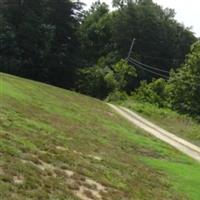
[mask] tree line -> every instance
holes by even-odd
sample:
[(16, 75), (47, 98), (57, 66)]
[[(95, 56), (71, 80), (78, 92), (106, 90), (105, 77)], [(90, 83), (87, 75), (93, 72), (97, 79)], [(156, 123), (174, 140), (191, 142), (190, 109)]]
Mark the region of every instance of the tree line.
[[(97, 1), (93, 3), (90, 9), (84, 10), (84, 4), (80, 1), (62, 0), (24, 0), (22, 1), (0, 0), (0, 71), (48, 83), (57, 86), (78, 91), (101, 99), (114, 96), (120, 92), (130, 94), (137, 89), (142, 80), (146, 80), (146, 84), (160, 77), (135, 66), (135, 68), (125, 61), (132, 39), (136, 39), (131, 57), (139, 61), (166, 71), (176, 71), (185, 61), (185, 57), (190, 51), (191, 45), (195, 43), (197, 39), (190, 29), (179, 23), (175, 19), (175, 12), (171, 9), (165, 9), (155, 3), (151, 0), (113, 0), (113, 10), (110, 10), (107, 4)], [(179, 85), (183, 83), (176, 77), (183, 76), (186, 69), (183, 67), (176, 72), (171, 73), (170, 83)], [(169, 100), (178, 109), (180, 100)], [(178, 93), (176, 88), (171, 93)]]

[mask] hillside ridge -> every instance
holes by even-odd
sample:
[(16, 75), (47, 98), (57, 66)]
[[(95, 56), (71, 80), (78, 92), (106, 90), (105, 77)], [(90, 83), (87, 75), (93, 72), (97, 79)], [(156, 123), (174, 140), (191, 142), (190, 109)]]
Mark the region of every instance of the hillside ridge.
[(198, 200), (200, 194), (199, 192), (200, 168), (199, 164), (175, 149), (137, 128), (119, 115), (103, 102), (83, 95), (25, 79), (0, 73), (0, 152), (1, 156), (0, 167), (0, 200), (15, 200), (28, 199), (32, 200), (47, 199), (94, 200), (107, 199), (137, 199), (141, 200), (154, 199), (164, 200), (169, 199), (173, 200), (178, 199), (184, 200), (188, 199)]

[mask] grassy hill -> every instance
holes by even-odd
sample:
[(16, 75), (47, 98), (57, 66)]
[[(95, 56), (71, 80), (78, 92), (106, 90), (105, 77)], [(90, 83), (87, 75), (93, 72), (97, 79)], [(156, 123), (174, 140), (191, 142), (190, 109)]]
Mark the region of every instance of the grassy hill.
[(76, 93), (39, 83), (0, 73), (0, 196), (0, 200), (48, 200), (68, 200), (85, 199), (142, 200), (199, 200), (200, 192), (200, 165), (196, 162), (160, 141), (138, 129), (112, 111), (105, 103)]

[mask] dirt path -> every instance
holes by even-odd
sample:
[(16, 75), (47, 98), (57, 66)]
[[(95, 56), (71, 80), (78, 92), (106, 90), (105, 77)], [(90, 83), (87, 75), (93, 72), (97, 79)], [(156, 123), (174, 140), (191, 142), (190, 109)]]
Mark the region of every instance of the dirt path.
[(169, 144), (177, 149), (182, 152), (196, 160), (200, 162), (200, 148), (192, 144), (181, 138), (180, 138), (169, 132), (150, 122), (132, 111), (131, 111), (126, 108), (122, 107), (118, 107), (114, 105), (110, 104), (107, 104), (112, 108), (118, 113), (125, 118), (135, 125), (151, 134), (152, 135)]

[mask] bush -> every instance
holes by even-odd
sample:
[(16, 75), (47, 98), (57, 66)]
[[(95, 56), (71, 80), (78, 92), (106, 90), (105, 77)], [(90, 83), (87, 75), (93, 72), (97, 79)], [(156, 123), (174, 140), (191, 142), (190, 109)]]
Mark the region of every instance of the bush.
[(165, 80), (163, 79), (156, 79), (158, 80), (153, 80), (152, 82), (148, 84), (146, 81), (142, 81), (140, 86), (136, 91), (134, 95), (136, 98), (137, 99), (141, 101), (151, 103), (156, 105), (160, 107), (166, 107), (167, 105), (167, 97), (166, 84), (167, 84)]
[(108, 93), (112, 91), (112, 88), (108, 88), (111, 86), (109, 84), (108, 86), (106, 79), (105, 81), (105, 76), (109, 73), (109, 69), (107, 68), (102, 68), (98, 66), (96, 66), (92, 67), (86, 68), (79, 70), (79, 80), (77, 83), (77, 90), (82, 93), (87, 95), (95, 97), (101, 99), (103, 99), (107, 97)]
[(117, 102), (124, 101), (128, 99), (128, 97), (127, 93), (123, 91), (124, 92), (118, 91), (120, 90), (116, 90), (114, 91), (108, 95), (108, 98), (107, 96), (106, 101), (111, 102)]
[(137, 76), (135, 68), (129, 65), (128, 64), (125, 60), (121, 60), (115, 64), (108, 64), (108, 62), (106, 58), (101, 58), (96, 66), (82, 69), (79, 72), (79, 80), (77, 84), (77, 87), (79, 91), (85, 94), (102, 99), (105, 99), (111, 92), (111, 96), (115, 94), (113, 93), (119, 93), (115, 91), (125, 91), (126, 94), (126, 91), (127, 85)]
[(197, 115), (200, 119), (200, 96), (199, 98), (200, 92), (200, 42), (196, 42), (192, 47), (191, 52), (187, 57), (185, 64), (175, 73), (175, 72), (172, 73), (169, 81), (168, 88), (170, 98), (169, 99), (173, 109), (177, 110), (180, 112), (191, 115), (197, 117)]

